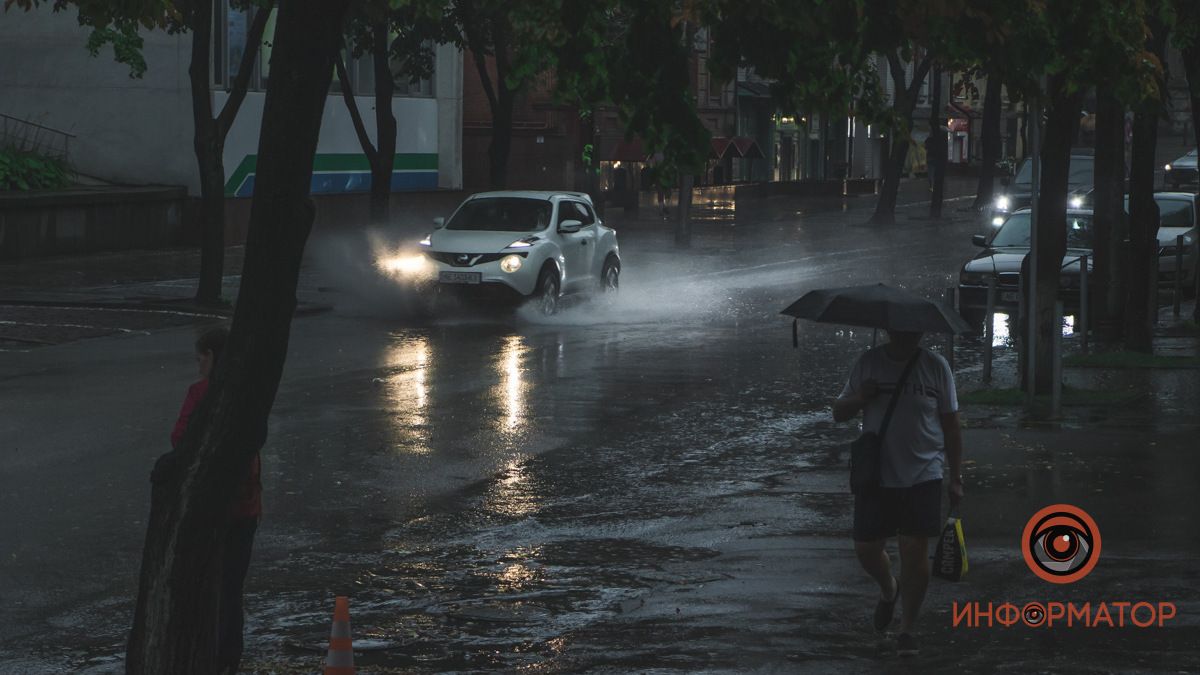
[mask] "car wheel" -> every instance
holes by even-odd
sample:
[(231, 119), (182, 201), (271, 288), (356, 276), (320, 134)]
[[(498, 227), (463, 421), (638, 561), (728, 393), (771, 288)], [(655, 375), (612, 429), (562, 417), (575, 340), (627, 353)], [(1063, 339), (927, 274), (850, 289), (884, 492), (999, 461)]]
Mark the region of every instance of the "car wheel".
[(620, 267), (614, 258), (610, 257), (605, 261), (601, 275), (601, 290), (605, 293), (616, 293), (619, 289), (620, 271)]
[(560, 285), (558, 276), (554, 269), (546, 268), (540, 275), (533, 300), (539, 312), (546, 316), (551, 316), (557, 313), (559, 307)]

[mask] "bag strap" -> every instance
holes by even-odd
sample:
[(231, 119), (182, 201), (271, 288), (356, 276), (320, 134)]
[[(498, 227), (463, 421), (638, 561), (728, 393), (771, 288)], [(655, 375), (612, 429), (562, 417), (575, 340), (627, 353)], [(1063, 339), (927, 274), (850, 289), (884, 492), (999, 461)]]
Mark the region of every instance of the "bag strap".
[(889, 424), (897, 404), (900, 392), (915, 364), (921, 355), (921, 350), (919, 347), (917, 352), (908, 362), (900, 377), (892, 394), (890, 402), (878, 432), (881, 442), (885, 436), (886, 430)]

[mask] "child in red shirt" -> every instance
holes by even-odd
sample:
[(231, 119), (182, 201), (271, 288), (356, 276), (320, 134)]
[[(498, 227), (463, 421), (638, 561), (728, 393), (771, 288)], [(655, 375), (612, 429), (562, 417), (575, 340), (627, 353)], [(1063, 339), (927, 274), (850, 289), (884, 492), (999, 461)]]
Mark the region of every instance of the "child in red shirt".
[[(224, 551), (221, 598), (218, 619), (218, 660), (219, 672), (236, 672), (243, 649), (243, 633), (244, 619), (242, 602), (244, 581), (249, 564), (254, 536), (262, 512), (261, 497), (261, 461), (257, 452), (249, 464), (246, 477), (239, 486), (230, 509), (230, 520)], [(227, 340), (228, 332), (223, 326), (205, 331), (196, 341), (195, 348), (200, 380), (190, 386), (171, 434), (172, 448), (177, 447), (185, 432), (192, 415), (207, 393), (210, 377)]]

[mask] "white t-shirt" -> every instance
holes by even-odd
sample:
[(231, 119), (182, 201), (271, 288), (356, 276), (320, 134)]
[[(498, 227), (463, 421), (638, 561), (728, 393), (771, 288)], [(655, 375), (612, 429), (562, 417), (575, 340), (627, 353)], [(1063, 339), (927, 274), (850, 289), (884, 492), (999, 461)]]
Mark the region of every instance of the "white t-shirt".
[[(943, 478), (944, 436), (939, 416), (959, 411), (952, 370), (944, 358), (921, 348), (918, 359), (908, 376), (882, 443), (881, 484), (885, 487), (909, 487), (918, 483)], [(864, 407), (863, 430), (877, 433), (907, 361), (896, 361), (888, 356), (884, 347), (880, 346), (867, 351), (858, 359), (841, 394), (842, 398), (858, 394), (864, 381), (874, 379), (878, 384), (878, 394)]]

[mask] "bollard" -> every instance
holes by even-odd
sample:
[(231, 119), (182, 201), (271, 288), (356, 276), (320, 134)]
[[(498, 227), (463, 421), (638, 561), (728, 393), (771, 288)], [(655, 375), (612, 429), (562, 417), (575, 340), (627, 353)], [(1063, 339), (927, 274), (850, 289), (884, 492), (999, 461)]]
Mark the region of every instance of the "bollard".
[(992, 377), (993, 346), (994, 338), (994, 322), (996, 279), (994, 275), (989, 277), (987, 290), (983, 332), (984, 346), (983, 381), (990, 384)]
[[(952, 373), (955, 369), (954, 351), (956, 334), (952, 332), (948, 336), (945, 348), (946, 354), (946, 359)], [(956, 298), (956, 288), (952, 287), (945, 290), (945, 301), (950, 308), (957, 307)]]
[(1084, 255), (1080, 257), (1080, 306), (1077, 321), (1076, 331), (1080, 336), (1080, 345), (1082, 353), (1086, 355), (1088, 353), (1089, 327), (1088, 317), (1089, 309), (1089, 289), (1088, 256)]
[(1054, 332), (1053, 339), (1051, 407), (1051, 417), (1057, 419), (1061, 417), (1062, 393), (1062, 342), (1063, 304), (1060, 300), (1055, 302), (1054, 315), (1055, 323), (1057, 328)]
[(1182, 287), (1184, 269), (1183, 262), (1184, 240), (1184, 235), (1178, 235), (1176, 238), (1175, 261), (1175, 267), (1173, 301), (1173, 316), (1177, 321), (1181, 315)]

